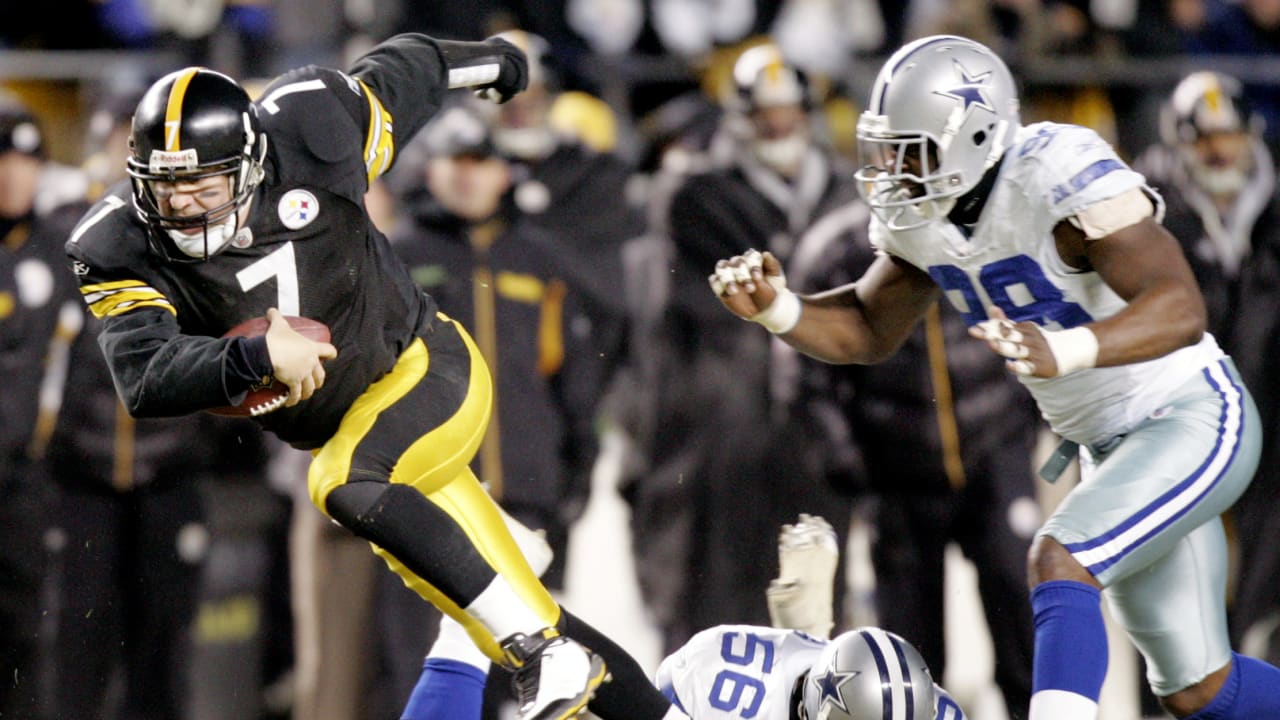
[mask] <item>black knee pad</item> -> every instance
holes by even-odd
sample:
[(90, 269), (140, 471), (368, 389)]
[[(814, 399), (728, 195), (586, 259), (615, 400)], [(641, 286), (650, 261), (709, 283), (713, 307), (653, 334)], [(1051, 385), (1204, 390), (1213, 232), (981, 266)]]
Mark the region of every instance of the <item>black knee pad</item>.
[(486, 588), (495, 574), (455, 519), (413, 487), (403, 484), (372, 481), (357, 481), (347, 483), (331, 491), (325, 504), (330, 516), (358, 536), (376, 544), (399, 560), (414, 573), (438, 589), (460, 606), (465, 607)]

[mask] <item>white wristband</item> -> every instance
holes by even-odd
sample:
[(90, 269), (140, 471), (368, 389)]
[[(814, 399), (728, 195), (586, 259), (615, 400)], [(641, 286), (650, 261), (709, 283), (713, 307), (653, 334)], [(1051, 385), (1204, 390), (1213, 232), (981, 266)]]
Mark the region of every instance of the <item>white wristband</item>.
[(1058, 370), (1057, 375), (1062, 376), (1076, 371), (1095, 367), (1099, 348), (1096, 335), (1084, 325), (1061, 331), (1040, 331), (1051, 353), (1054, 357)]
[(773, 302), (766, 308), (749, 319), (762, 325), (773, 334), (784, 334), (793, 329), (800, 319), (802, 308), (802, 304), (798, 296), (790, 290), (783, 287), (778, 292)]

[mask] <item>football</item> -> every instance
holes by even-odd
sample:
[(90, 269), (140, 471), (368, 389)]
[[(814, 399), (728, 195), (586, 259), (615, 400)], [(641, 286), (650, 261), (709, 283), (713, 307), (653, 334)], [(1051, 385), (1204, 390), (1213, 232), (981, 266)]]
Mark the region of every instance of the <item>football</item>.
[[(288, 389), (286, 385), (272, 379), (268, 385), (253, 385), (239, 405), (211, 408), (208, 412), (222, 416), (245, 417), (259, 416), (273, 411), (283, 406), (288, 397)], [(285, 316), (291, 328), (310, 339), (319, 342), (330, 342), (331, 336), (329, 328), (323, 323), (309, 318), (294, 316)], [(264, 316), (259, 316), (241, 323), (224, 333), (223, 337), (253, 337), (265, 335), (269, 327), (269, 320)]]

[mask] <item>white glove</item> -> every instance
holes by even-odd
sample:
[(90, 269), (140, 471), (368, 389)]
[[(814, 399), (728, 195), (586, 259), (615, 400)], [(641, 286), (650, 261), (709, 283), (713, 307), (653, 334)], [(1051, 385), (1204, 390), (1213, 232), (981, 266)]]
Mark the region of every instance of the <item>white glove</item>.
[(815, 637), (827, 638), (833, 626), (833, 603), (835, 574), (840, 555), (836, 535), (830, 524), (822, 518), (801, 513), (798, 523), (783, 525), (779, 537), (779, 577), (773, 580), (765, 593), (773, 626), (800, 630)]

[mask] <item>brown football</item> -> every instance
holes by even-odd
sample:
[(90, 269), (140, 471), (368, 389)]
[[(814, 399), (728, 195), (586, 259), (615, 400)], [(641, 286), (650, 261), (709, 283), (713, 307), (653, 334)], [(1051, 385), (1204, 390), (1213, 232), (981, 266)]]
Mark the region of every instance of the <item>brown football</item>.
[[(207, 411), (222, 416), (247, 417), (263, 415), (282, 407), (288, 396), (288, 389), (286, 385), (273, 379), (269, 385), (253, 385), (240, 405), (212, 408)], [(285, 316), (291, 328), (312, 340), (319, 342), (331, 342), (330, 329), (323, 323), (309, 318), (294, 316)], [(269, 327), (269, 322), (265, 316), (259, 316), (238, 324), (226, 332), (222, 337), (254, 337), (264, 335)]]

